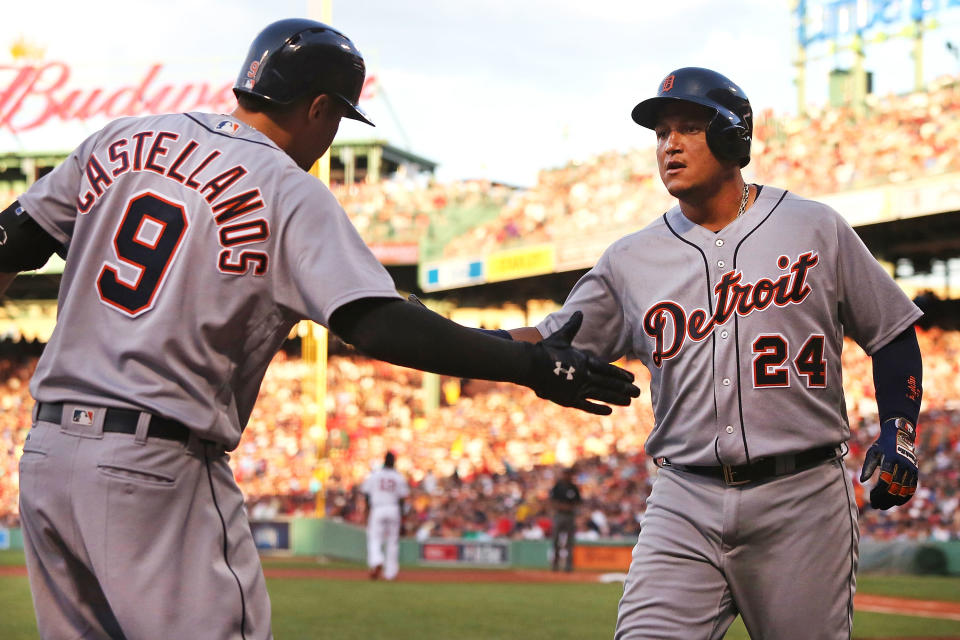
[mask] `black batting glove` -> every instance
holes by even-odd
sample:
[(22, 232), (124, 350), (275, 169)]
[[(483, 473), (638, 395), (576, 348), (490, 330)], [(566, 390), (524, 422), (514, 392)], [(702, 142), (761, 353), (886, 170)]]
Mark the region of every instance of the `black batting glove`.
[(867, 451), (860, 477), (861, 484), (871, 477), (879, 465), (880, 471), (878, 482), (870, 492), (870, 503), (873, 508), (884, 510), (906, 503), (915, 492), (918, 484), (918, 474), (917, 459), (914, 445), (915, 437), (915, 427), (906, 418), (899, 417), (886, 420), (881, 426), (881, 435)]
[(540, 342), (532, 345), (532, 360), (526, 385), (533, 389), (538, 397), (552, 401), (562, 406), (572, 407), (597, 415), (610, 415), (612, 407), (590, 401), (592, 400), (623, 406), (629, 406), (631, 399), (640, 396), (640, 389), (631, 383), (635, 377), (630, 372), (605, 362), (588, 353), (572, 347), (571, 343), (581, 326), (583, 314), (577, 310), (561, 328)]

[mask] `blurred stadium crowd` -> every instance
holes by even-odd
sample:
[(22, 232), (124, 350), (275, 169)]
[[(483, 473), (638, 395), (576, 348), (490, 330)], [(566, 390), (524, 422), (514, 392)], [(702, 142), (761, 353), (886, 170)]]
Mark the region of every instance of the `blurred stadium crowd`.
[[(231, 461), (253, 518), (314, 512), (319, 506), (327, 516), (361, 524), (363, 518), (359, 482), (389, 449), (413, 484), (406, 530), (419, 536), (498, 536), (534, 538), (549, 536), (551, 523), (547, 496), (559, 469), (573, 464), (584, 499), (578, 527), (584, 536), (635, 535), (655, 468), (643, 453), (643, 443), (653, 425), (650, 407), (644, 397), (609, 417), (594, 417), (546, 403), (524, 389), (499, 384), (442, 379), (440, 408), (428, 412), (421, 373), (354, 356), (331, 357), (325, 408), (315, 407), (309, 388), (309, 364), (281, 352), (269, 370), (245, 436)], [(531, 243), (573, 237), (587, 227), (626, 231), (641, 227), (672, 204), (659, 179), (651, 147), (628, 152), (609, 152), (565, 167), (543, 170), (533, 188), (518, 189), (477, 181), (443, 184), (404, 177), (378, 184), (333, 185), (335, 193), (368, 243), (417, 241), (443, 237), (444, 255), (474, 255), (520, 242)], [(753, 156), (746, 178), (812, 196), (960, 171), (960, 78), (948, 78), (933, 84), (928, 91), (901, 96), (872, 96), (864, 116), (846, 108), (826, 107), (803, 116), (777, 117), (767, 111), (756, 116)], [(960, 332), (927, 327), (918, 331), (924, 358), (924, 410), (920, 419), (921, 487), (907, 506), (884, 513), (862, 508), (861, 525), (864, 538), (958, 539), (960, 528)], [(0, 526), (17, 524), (17, 466), (33, 404), (26, 386), (37, 359), (20, 346), (0, 351)], [(844, 383), (853, 435), (846, 462), (862, 507), (865, 494), (855, 477), (877, 430), (870, 361), (853, 343), (844, 350)], [(486, 221), (463, 232), (445, 229), (451, 209), (493, 211)], [(649, 379), (640, 363), (627, 362), (644, 389)], [(327, 431), (312, 426), (319, 409), (327, 414)], [(0, 193), (4, 203), (19, 193)]]
[[(500, 209), (493, 220), (474, 226), (444, 243), (443, 256), (473, 256), (521, 243), (537, 243), (575, 236), (587, 229), (629, 230), (643, 227), (675, 202), (662, 187), (655, 162), (652, 134), (637, 128), (637, 149), (626, 152), (608, 152), (564, 167), (543, 170), (532, 188), (516, 190), (485, 182), (427, 183), (402, 177), (377, 185), (338, 185), (333, 189), (367, 242), (415, 242), (424, 237), (445, 237), (442, 226), (448, 223), (448, 208), (494, 206)], [(867, 111), (862, 115), (847, 107), (814, 107), (804, 116), (778, 116), (769, 110), (756, 114), (751, 164), (744, 170), (746, 179), (791, 190), (808, 197), (960, 171), (960, 151), (955, 143), (960, 135), (960, 78), (944, 77), (932, 83), (927, 91), (904, 95), (868, 96)]]
[[(318, 502), (327, 516), (359, 524), (364, 521), (358, 484), (389, 449), (398, 455), (398, 467), (414, 485), (406, 518), (407, 532), (418, 536), (539, 538), (550, 535), (549, 491), (560, 467), (574, 465), (584, 499), (578, 525), (583, 536), (635, 536), (655, 468), (643, 452), (643, 443), (652, 426), (651, 406), (643, 398), (607, 417), (595, 417), (540, 401), (528, 390), (503, 384), (441, 378), (441, 404), (434, 412), (425, 411), (422, 373), (351, 355), (330, 357), (328, 370), (326, 459), (321, 430), (311, 427), (315, 410), (308, 390), (309, 364), (281, 352), (270, 367), (255, 411), (240, 446), (230, 458), (253, 518), (314, 513)], [(913, 500), (902, 508), (880, 513), (863, 506), (865, 491), (856, 480), (864, 452), (878, 432), (870, 360), (853, 342), (844, 348), (844, 385), (853, 433), (846, 462), (861, 506), (861, 526), (865, 538), (960, 539), (960, 332), (932, 328), (918, 331), (924, 358), (924, 409), (920, 419), (921, 486)], [(30, 422), (32, 403), (27, 386), (36, 358), (0, 358), (2, 426), (0, 436), (0, 525), (17, 524), (17, 463)], [(650, 380), (640, 362), (626, 362), (645, 390)]]

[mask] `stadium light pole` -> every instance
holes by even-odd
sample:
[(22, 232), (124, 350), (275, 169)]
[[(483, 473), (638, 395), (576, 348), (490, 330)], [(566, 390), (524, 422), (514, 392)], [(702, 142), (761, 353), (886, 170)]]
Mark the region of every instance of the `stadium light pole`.
[(912, 35), (913, 43), (913, 50), (912, 54), (914, 62), (914, 91), (918, 92), (923, 91), (925, 87), (923, 61), (923, 39), (924, 27), (922, 19), (914, 20), (914, 27)]
[[(331, 474), (327, 448), (326, 401), (327, 379), (327, 360), (328, 332), (324, 327), (309, 320), (303, 344), (305, 353), (308, 347), (314, 358), (313, 374), (314, 402), (315, 408), (311, 428), (315, 430), (315, 440), (318, 452), (315, 478), (319, 484), (315, 500), (315, 515), (320, 518), (325, 517), (325, 485)], [(332, 24), (332, 0), (307, 0), (307, 16), (326, 24)], [(326, 185), (330, 185), (330, 147), (311, 169), (311, 173)]]
[(807, 53), (806, 46), (803, 40), (805, 32), (805, 23), (806, 17), (805, 4), (801, 5), (797, 0), (789, 0), (790, 10), (796, 22), (794, 31), (796, 43), (796, 56), (794, 61), (795, 71), (795, 77), (794, 82), (796, 87), (797, 107), (797, 113), (801, 116), (806, 113), (806, 75)]
[(853, 75), (853, 109), (856, 114), (860, 116), (864, 115), (866, 111), (867, 81), (867, 75), (865, 67), (866, 55), (864, 38), (859, 30), (855, 35), (851, 47), (854, 56)]

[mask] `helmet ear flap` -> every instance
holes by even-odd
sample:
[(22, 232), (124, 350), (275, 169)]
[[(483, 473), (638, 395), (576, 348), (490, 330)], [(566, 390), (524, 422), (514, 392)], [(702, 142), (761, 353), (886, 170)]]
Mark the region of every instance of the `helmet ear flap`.
[(708, 145), (714, 155), (723, 160), (738, 162), (741, 168), (747, 165), (750, 159), (751, 134), (745, 122), (731, 122), (718, 113), (707, 126), (707, 139)]

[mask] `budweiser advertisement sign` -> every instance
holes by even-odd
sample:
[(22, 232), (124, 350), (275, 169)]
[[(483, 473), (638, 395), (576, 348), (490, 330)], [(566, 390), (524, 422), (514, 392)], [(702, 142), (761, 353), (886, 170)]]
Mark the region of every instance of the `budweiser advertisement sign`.
[(72, 69), (67, 63), (53, 61), (40, 63), (17, 65), (0, 65), (0, 130), (19, 133), (39, 128), (52, 123), (105, 117), (109, 119), (121, 116), (198, 110), (218, 112), (231, 111), (236, 102), (232, 92), (232, 82), (215, 85), (204, 82), (175, 84), (158, 80), (164, 65), (159, 63), (151, 64), (139, 78), (128, 84), (109, 88), (71, 83)]
[[(38, 129), (49, 124), (124, 116), (191, 111), (231, 112), (236, 104), (231, 82), (223, 83), (193, 82), (179, 84), (161, 80), (162, 64), (154, 63), (132, 81), (113, 87), (94, 86), (72, 80), (72, 68), (66, 63), (57, 61), (0, 65), (0, 130), (16, 134)], [(373, 76), (366, 78), (362, 98), (369, 97), (373, 81)]]

